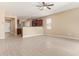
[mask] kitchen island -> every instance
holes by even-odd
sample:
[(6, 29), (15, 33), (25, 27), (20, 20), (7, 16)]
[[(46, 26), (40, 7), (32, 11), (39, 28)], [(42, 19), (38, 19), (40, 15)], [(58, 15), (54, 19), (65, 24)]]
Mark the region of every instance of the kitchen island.
[(23, 38), (36, 36), (40, 35), (44, 35), (44, 32), (43, 27), (23, 27), (22, 33), (23, 31), (22, 36)]

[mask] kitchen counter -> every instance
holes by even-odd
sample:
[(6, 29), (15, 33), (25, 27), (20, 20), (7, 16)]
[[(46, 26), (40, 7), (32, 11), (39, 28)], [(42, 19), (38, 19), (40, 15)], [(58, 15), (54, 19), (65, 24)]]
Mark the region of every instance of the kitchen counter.
[(31, 37), (41, 35), (45, 34), (44, 33), (43, 27), (23, 27), (23, 31), (22, 29), (23, 33), (23, 38), (27, 37)]

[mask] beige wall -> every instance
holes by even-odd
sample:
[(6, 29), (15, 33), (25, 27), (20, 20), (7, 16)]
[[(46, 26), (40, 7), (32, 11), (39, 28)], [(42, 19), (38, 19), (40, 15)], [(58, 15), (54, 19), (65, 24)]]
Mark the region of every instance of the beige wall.
[(45, 34), (58, 35), (71, 36), (75, 37), (79, 37), (79, 8), (75, 8), (77, 9), (74, 9), (66, 11), (59, 13), (49, 16), (43, 17), (43, 20), (47, 20), (45, 19), (51, 18), (52, 20), (52, 29), (51, 30), (47, 30), (46, 27), (46, 22), (44, 21), (44, 24)]
[(27, 27), (31, 26), (31, 23), (32, 19), (19, 19), (21, 24), (24, 22), (24, 26), (29, 26)]
[(5, 37), (5, 29), (4, 31), (5, 27), (4, 29), (5, 23), (5, 18), (4, 11), (3, 13), (0, 9), (0, 39), (4, 39)]

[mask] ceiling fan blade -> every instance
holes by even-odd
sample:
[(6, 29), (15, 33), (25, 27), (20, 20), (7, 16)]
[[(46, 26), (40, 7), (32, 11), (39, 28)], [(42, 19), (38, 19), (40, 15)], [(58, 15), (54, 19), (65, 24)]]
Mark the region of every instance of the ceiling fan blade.
[(53, 6), (55, 4), (48, 4), (50, 5), (46, 5), (49, 6)]
[(36, 7), (43, 7), (38, 5), (37, 5)]
[(47, 6), (47, 7), (50, 11), (51, 8)]
[(43, 5), (45, 5), (45, 2), (42, 2)]

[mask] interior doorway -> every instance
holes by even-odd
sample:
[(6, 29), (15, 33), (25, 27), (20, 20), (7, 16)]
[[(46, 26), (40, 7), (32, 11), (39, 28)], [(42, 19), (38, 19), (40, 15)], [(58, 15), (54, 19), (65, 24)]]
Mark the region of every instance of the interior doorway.
[(5, 18), (5, 35), (6, 39), (8, 37), (10, 37), (11, 31), (11, 19), (7, 18)]
[(10, 27), (11, 23), (10, 25), (11, 21), (5, 21), (5, 31), (6, 33), (10, 33), (11, 29), (11, 25)]
[(15, 32), (15, 19), (14, 18), (6, 17), (5, 18), (5, 37), (8, 38), (14, 36)]

